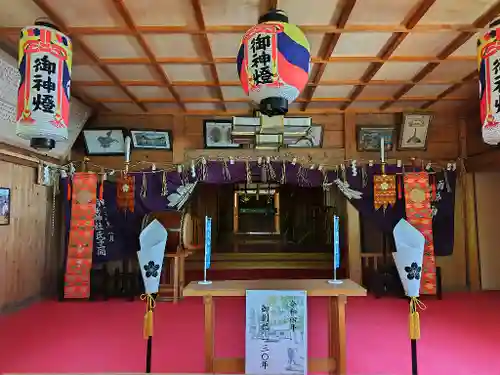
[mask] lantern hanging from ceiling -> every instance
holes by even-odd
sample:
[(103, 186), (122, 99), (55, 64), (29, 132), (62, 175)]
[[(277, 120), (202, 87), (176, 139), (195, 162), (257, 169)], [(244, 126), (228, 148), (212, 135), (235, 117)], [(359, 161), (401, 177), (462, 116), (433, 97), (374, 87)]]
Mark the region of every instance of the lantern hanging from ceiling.
[(42, 21), (37, 21), (34, 26), (28, 26), (21, 30), (19, 49), (18, 65), (21, 79), (18, 92), (17, 115), (17, 127), (16, 134), (24, 139), (30, 140), (30, 146), (37, 149), (49, 150), (55, 147), (56, 142), (68, 140), (68, 133), (72, 55), (72, 44), (70, 38), (62, 33), (52, 24)]
[(500, 25), (500, 18), (490, 24), (488, 30), (478, 39), (477, 48), (479, 79), (480, 109), (480, 115), (482, 127), (482, 136), (485, 143), (492, 145), (496, 145), (500, 143), (500, 32), (498, 32)]
[(303, 32), (296, 26), (288, 23), (288, 18), (282, 10), (272, 10), (259, 19), (259, 23), (246, 32), (242, 40), (237, 57), (237, 69), (242, 86), (247, 95), (255, 102), (259, 104), (259, 110), (267, 116), (285, 115), (288, 110), (288, 104), (296, 100), (307, 83), (310, 70), (310, 46)]

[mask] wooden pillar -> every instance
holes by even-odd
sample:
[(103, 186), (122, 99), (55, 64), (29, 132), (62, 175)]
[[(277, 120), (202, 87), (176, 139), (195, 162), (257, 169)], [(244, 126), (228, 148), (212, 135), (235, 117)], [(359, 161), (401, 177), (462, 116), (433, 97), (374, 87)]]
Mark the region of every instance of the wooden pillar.
[(274, 197), (274, 202), (275, 214), (274, 219), (275, 233), (279, 234), (281, 233), (280, 226), (280, 203), (279, 192), (275, 192)]
[(355, 207), (349, 202), (347, 202), (347, 209), (346, 213), (347, 217), (347, 231), (348, 253), (349, 278), (360, 285), (362, 278), (361, 255), (361, 243), (360, 220), (359, 213)]
[[(468, 287), (472, 291), (477, 291), (481, 289), (480, 280), (479, 251), (478, 244), (477, 221), (475, 189), (474, 173), (468, 173), (459, 166), (460, 174), (459, 182), (462, 189), (462, 201), (464, 217), (463, 220), (463, 227), (466, 245), (466, 278)], [(459, 138), (460, 154), (463, 161), (467, 156), (467, 141), (466, 137), (467, 131), (467, 125), (466, 120), (462, 118), (459, 122)]]
[(479, 256), (477, 221), (474, 173), (466, 173), (462, 178), (463, 189), (464, 211), (465, 215), (463, 225), (466, 237), (467, 283), (471, 291), (477, 291), (481, 289), (480, 275)]
[(237, 191), (235, 191), (234, 194), (233, 214), (233, 233), (237, 233), (239, 230), (239, 195)]
[[(346, 212), (348, 256), (349, 278), (357, 283), (361, 283), (362, 278), (361, 255), (361, 241), (360, 218), (359, 213), (355, 207), (349, 202), (347, 202)], [(348, 111), (344, 115), (344, 137), (345, 159), (356, 158), (356, 113)]]

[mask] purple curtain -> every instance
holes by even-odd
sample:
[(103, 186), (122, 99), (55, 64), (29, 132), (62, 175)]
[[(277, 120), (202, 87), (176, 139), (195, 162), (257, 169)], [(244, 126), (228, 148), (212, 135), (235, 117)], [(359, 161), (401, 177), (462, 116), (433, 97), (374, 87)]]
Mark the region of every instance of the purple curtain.
[[(384, 213), (382, 209), (375, 211), (373, 203), (374, 198), (373, 189), (373, 175), (382, 173), (380, 165), (375, 165), (372, 167), (366, 166), (365, 186), (363, 186), (363, 176), (359, 169), (357, 176), (352, 176), (352, 168), (347, 168), (346, 176), (351, 188), (363, 192), (363, 197), (359, 200), (351, 200), (351, 202), (359, 212), (363, 219), (374, 223), (382, 232), (392, 236), (392, 230), (401, 218), (406, 218), (404, 196), (404, 184), (398, 187), (401, 191), (402, 195), (402, 199), (397, 199), (396, 204), (388, 208)], [(433, 218), (433, 232), (435, 252), (436, 256), (447, 256), (453, 254), (454, 238), (454, 210), (456, 179), (456, 171), (442, 171), (434, 174), (437, 188), (436, 199), (432, 206), (435, 214)], [(389, 164), (386, 168), (386, 174), (394, 174), (403, 172), (402, 168)], [(398, 186), (402, 180), (397, 178)], [(414, 171), (421, 171), (418, 168)]]
[[(93, 261), (97, 263), (134, 256), (139, 247), (138, 239), (144, 215), (152, 212), (169, 210), (167, 196), (162, 196), (162, 172), (155, 173), (131, 173), (135, 178), (135, 208), (133, 213), (119, 210), (116, 203), (116, 182), (104, 181), (102, 205), (98, 205), (99, 209), (94, 238), (94, 252)], [(405, 217), (404, 199), (398, 200), (395, 206), (388, 209), (385, 213), (373, 210), (373, 175), (380, 172), (380, 166), (367, 167), (366, 186), (363, 186), (363, 175), (360, 168), (357, 169), (357, 176), (353, 176), (351, 167), (346, 169), (346, 176), (351, 188), (363, 192), (363, 197), (359, 200), (354, 199), (350, 202), (357, 208), (364, 220), (373, 221), (382, 232), (391, 234), (393, 228), (401, 218)], [(436, 255), (450, 255), (453, 250), (455, 172), (448, 172), (446, 181), (443, 172), (438, 172), (437, 177), (440, 199), (435, 205), (436, 214), (433, 219), (434, 239)], [(188, 170), (180, 174), (176, 172), (167, 172), (167, 194), (172, 194), (185, 182), (201, 181), (207, 183), (245, 183), (247, 174), (246, 165), (243, 161), (225, 165), (220, 162), (208, 162), (205, 168), (196, 168), (196, 178)], [(321, 186), (324, 180), (323, 172), (315, 169), (302, 168), (299, 164), (286, 163), (285, 178), (286, 183), (302, 186), (316, 187)], [(261, 181), (263, 174), (268, 182), (281, 182), (283, 163), (273, 161), (270, 168), (267, 163), (264, 168), (256, 162), (249, 163), (253, 182)], [(71, 200), (66, 199), (71, 179), (61, 179), (61, 190), (64, 197), (64, 213), (66, 229), (66, 250), (69, 236), (71, 209)], [(400, 173), (401, 169), (394, 166), (386, 166), (387, 174)], [(143, 183), (143, 178), (146, 179), (147, 192), (145, 197), (140, 196)], [(338, 175), (334, 172), (328, 172), (328, 179), (331, 183)]]

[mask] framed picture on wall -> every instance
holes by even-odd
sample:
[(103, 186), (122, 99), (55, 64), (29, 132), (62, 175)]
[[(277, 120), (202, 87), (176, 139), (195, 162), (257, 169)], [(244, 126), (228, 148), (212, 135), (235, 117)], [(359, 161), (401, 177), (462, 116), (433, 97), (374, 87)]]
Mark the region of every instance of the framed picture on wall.
[(432, 119), (432, 115), (428, 113), (403, 113), (403, 120), (400, 128), (399, 135), (398, 150), (426, 150), (427, 145), (428, 131), (429, 126)]
[(373, 152), (380, 152), (381, 139), (383, 136), (384, 140), (385, 151), (392, 151), (393, 147), (395, 128), (393, 127), (379, 127), (361, 126), (357, 126), (357, 147), (358, 151)]
[(86, 154), (90, 156), (104, 156), (125, 155), (125, 140), (124, 129), (120, 128), (107, 128), (105, 129), (84, 129), (82, 133), (84, 138)]
[(10, 204), (11, 198), (11, 192), (9, 188), (2, 188), (4, 187), (0, 188), (0, 225), (9, 225), (10, 223), (10, 212), (11, 202)]
[(233, 142), (231, 137), (232, 121), (228, 120), (204, 120), (204, 148), (208, 149), (211, 148), (241, 148), (242, 145)]
[(321, 125), (313, 124), (309, 129), (306, 135), (300, 139), (294, 144), (288, 145), (288, 147), (295, 148), (321, 148), (323, 140), (323, 126)]
[(147, 130), (133, 129), (129, 131), (131, 136), (133, 147), (136, 149), (144, 149), (165, 150), (172, 151), (172, 132), (169, 130)]

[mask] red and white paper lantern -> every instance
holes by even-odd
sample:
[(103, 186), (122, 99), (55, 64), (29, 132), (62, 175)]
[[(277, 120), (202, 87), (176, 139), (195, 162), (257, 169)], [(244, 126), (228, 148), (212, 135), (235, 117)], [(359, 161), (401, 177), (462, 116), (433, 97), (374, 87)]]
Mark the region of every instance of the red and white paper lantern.
[(68, 133), (72, 53), (72, 45), (71, 40), (54, 26), (45, 22), (35, 22), (35, 26), (28, 26), (21, 30), (18, 65), (21, 78), (18, 93), (17, 118), (17, 125), (16, 134), (23, 139), (29, 140), (32, 148), (51, 150), (57, 142), (68, 140)]
[(480, 115), (482, 127), (482, 133), (483, 141), (490, 145), (496, 145), (500, 143), (500, 34), (498, 31), (500, 27), (500, 18), (491, 23), (488, 30), (478, 39), (477, 47), (479, 77), (480, 109)]

